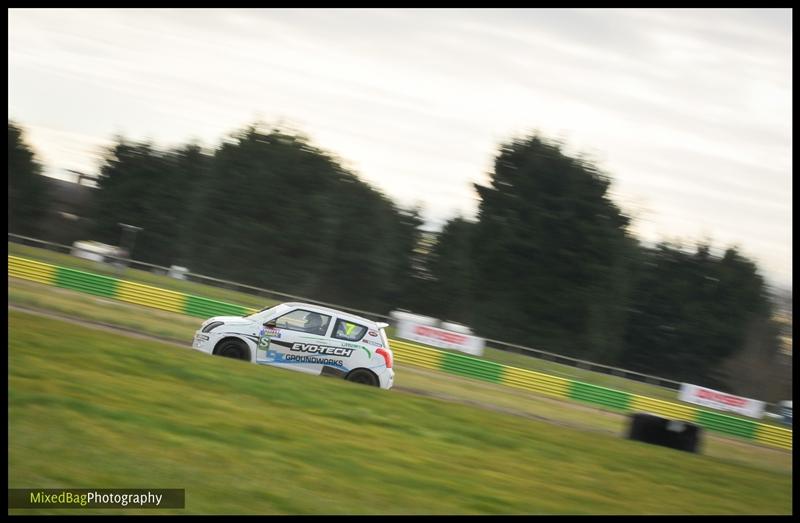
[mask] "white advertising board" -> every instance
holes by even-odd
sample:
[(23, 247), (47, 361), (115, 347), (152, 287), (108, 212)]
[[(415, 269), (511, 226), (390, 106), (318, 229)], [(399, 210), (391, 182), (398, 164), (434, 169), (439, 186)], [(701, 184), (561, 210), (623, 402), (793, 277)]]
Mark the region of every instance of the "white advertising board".
[(476, 356), (483, 356), (484, 340), (481, 338), (461, 333), (451, 331), (402, 319), (397, 324), (397, 337), (441, 348), (455, 349)]
[(738, 414), (755, 418), (761, 418), (763, 414), (765, 403), (761, 401), (741, 397), (702, 387), (690, 384), (683, 383), (680, 390), (679, 399), (686, 402), (708, 407), (718, 410), (733, 412)]

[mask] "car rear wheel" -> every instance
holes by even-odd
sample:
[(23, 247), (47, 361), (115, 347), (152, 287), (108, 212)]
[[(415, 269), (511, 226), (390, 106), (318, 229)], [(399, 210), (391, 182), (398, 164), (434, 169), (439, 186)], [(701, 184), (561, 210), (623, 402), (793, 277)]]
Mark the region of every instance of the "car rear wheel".
[(214, 355), (235, 359), (249, 361), (249, 351), (245, 345), (239, 340), (224, 340), (217, 348)]
[(376, 375), (370, 371), (365, 369), (358, 369), (349, 373), (346, 377), (347, 380), (352, 382), (357, 383), (363, 384), (371, 386), (379, 386), (379, 381)]

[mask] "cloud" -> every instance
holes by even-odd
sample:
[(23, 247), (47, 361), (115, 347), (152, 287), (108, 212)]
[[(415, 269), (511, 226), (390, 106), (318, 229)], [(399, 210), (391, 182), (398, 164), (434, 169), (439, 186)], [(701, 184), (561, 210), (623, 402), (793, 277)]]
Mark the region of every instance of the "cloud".
[(211, 147), (230, 132), (257, 119), (289, 122), (359, 171), (360, 175), (406, 206), (422, 200), (431, 223), (477, 210), (471, 183), (485, 179), (499, 142), (534, 129), (566, 139), (568, 151), (593, 155), (613, 177), (615, 198), (656, 222), (646, 230), (697, 237), (709, 231), (753, 247), (759, 260), (774, 252), (771, 273), (791, 281), (791, 199), (791, 12), (787, 10), (738, 10), (386, 9), (78, 10), (9, 10), (9, 115), (37, 128), (34, 138), (44, 157), (56, 164), (85, 164), (86, 147), (67, 137), (74, 133), (99, 143), (117, 134), (171, 144), (196, 139)]

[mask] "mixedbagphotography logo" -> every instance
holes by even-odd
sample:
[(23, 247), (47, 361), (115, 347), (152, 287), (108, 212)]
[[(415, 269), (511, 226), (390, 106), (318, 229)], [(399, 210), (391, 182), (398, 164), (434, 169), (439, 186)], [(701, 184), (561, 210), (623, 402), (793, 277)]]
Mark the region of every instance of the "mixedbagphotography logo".
[(185, 508), (185, 489), (8, 489), (8, 508), (13, 509), (38, 508), (75, 508), (79, 509), (98, 508)]

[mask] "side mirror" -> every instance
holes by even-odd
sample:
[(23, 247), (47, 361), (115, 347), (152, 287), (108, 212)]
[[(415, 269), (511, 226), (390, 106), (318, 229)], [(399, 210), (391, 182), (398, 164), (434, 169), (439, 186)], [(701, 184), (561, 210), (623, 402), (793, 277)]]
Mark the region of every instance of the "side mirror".
[(277, 325), (276, 320), (271, 320), (265, 323), (264, 322), (264, 327), (271, 328), (277, 328)]

